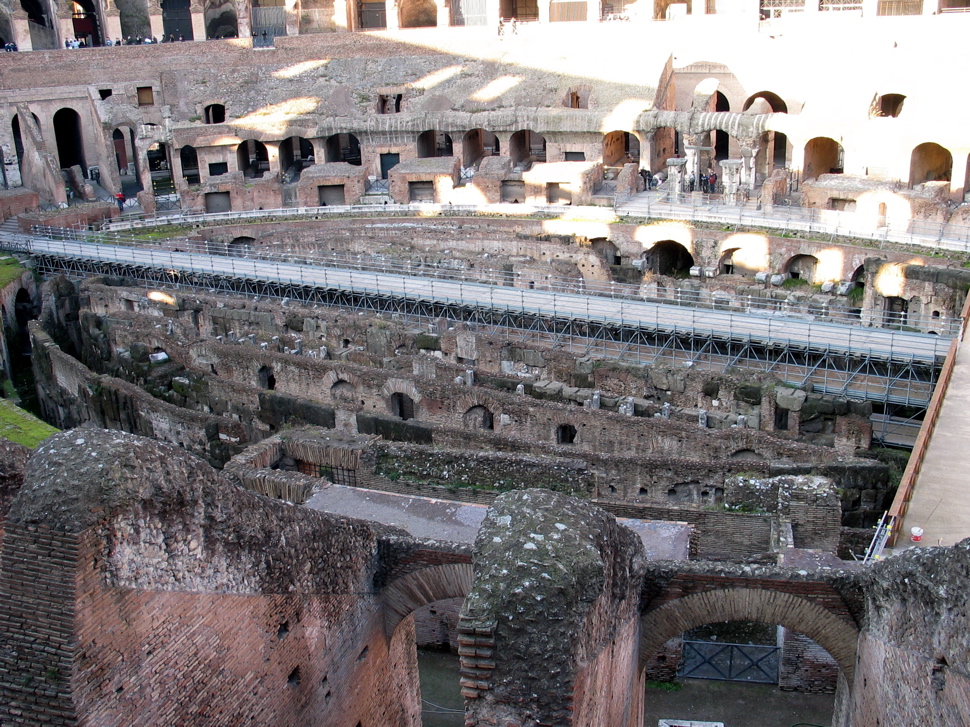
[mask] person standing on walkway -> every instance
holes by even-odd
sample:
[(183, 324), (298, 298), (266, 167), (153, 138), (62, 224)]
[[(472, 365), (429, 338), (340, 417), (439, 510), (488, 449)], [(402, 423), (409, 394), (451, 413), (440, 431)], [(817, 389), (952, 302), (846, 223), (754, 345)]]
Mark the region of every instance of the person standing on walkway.
[(115, 196), (116, 202), (118, 206), (119, 212), (123, 212), (124, 205), (125, 201), (125, 196), (123, 192), (118, 192)]

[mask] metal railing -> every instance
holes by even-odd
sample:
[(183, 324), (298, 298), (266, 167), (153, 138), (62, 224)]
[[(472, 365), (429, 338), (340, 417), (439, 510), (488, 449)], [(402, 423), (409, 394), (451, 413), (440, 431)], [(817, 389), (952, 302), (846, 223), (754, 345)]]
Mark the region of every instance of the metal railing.
[(686, 288), (662, 288), (551, 275), (533, 276), (491, 268), (466, 269), (458, 258), (446, 258), (441, 262), (416, 262), (378, 254), (361, 254), (264, 251), (252, 246), (232, 247), (228, 243), (179, 239), (158, 240), (141, 238), (115, 231), (92, 231), (85, 229), (33, 226), (32, 232), (47, 239), (80, 241), (99, 244), (162, 248), (182, 252), (291, 263), (474, 283), (656, 303), (762, 316), (770, 318), (810, 321), (816, 320), (847, 325), (894, 329), (909, 328), (931, 330), (944, 339), (956, 336), (963, 326), (963, 319), (897, 314), (870, 316), (866, 321), (849, 310), (832, 310), (825, 306), (805, 304), (806, 311), (798, 310), (801, 304), (759, 296), (730, 294), (720, 291)]

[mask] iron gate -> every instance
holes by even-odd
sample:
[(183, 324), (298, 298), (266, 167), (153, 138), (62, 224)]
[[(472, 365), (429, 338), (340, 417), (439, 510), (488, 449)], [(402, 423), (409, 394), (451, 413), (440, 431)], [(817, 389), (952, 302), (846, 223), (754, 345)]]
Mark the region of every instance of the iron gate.
[(275, 36), (286, 36), (286, 7), (282, 6), (252, 7), (251, 25), (254, 47), (271, 46)]
[(685, 641), (683, 643), (683, 654), (678, 672), (679, 676), (692, 678), (777, 684), (780, 658), (780, 648), (776, 646), (746, 645), (701, 641)]

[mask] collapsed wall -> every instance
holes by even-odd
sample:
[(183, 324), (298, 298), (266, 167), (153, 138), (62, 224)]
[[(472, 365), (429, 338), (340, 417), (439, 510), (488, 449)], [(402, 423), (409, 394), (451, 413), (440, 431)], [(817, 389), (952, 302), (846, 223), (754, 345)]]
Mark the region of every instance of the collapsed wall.
[(342, 723), (415, 727), (421, 723), (412, 620), (387, 638), (382, 607), (372, 585), (377, 568), (378, 539), (370, 525), (299, 508), (233, 487), (199, 459), (178, 448), (122, 433), (83, 429), (48, 438), (28, 463), (25, 482), (6, 519), (0, 577), (0, 719), (4, 724), (103, 725), (193, 724), (227, 726), (248, 723), (293, 725)]

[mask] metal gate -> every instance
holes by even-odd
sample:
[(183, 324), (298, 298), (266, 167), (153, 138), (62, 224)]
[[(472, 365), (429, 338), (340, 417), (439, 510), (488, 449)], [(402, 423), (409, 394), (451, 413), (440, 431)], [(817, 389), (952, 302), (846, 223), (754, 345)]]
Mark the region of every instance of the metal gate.
[(163, 32), (167, 39), (172, 40), (182, 39), (187, 41), (194, 40), (189, 0), (162, 0), (161, 6), (162, 10)]
[(252, 7), (251, 25), (253, 37), (254, 47), (272, 44), (272, 38), (286, 35), (286, 8), (281, 5), (266, 7)]
[(486, 10), (486, 0), (451, 0), (451, 23), (455, 26), (484, 26), (488, 24), (488, 16)]
[(692, 678), (777, 684), (780, 658), (780, 648), (776, 646), (746, 645), (701, 641), (685, 641), (683, 643), (683, 654), (678, 672), (679, 676)]

